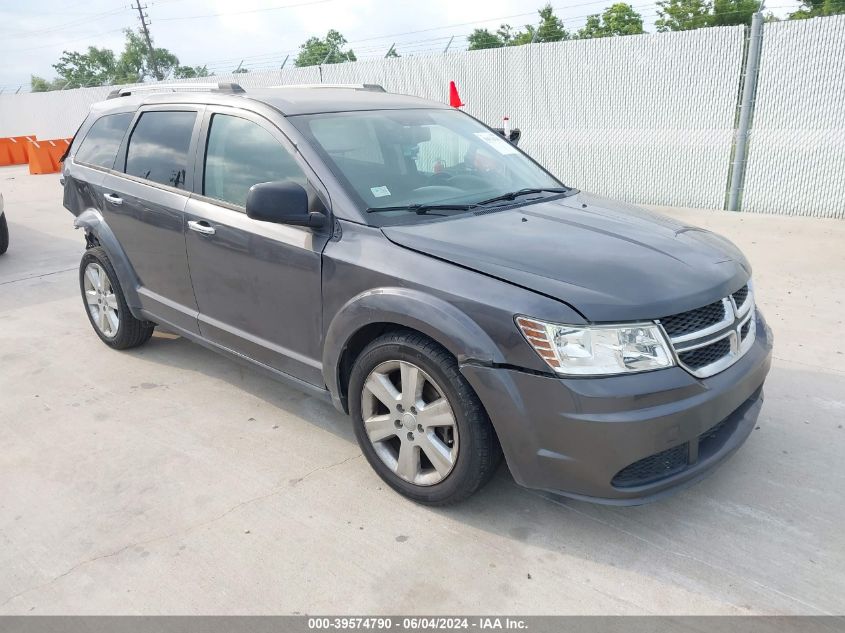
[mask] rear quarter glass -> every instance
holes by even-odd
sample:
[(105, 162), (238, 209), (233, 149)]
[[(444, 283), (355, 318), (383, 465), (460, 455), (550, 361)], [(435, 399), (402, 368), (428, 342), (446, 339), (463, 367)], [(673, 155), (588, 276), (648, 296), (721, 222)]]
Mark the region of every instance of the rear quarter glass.
[(85, 135), (75, 153), (76, 162), (107, 168), (113, 167), (117, 151), (133, 117), (133, 112), (106, 115), (98, 119), (91, 127)]

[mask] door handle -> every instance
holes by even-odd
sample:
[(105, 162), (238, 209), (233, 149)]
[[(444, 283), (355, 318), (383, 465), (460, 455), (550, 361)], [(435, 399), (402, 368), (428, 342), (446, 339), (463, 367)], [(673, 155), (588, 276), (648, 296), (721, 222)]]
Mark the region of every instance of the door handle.
[(210, 225), (205, 221), (199, 221), (189, 220), (187, 224), (189, 229), (197, 232), (201, 234), (210, 236), (215, 234), (216, 232), (215, 228)]
[(115, 194), (110, 193), (104, 195), (104, 199), (111, 204), (116, 205), (122, 205), (123, 199)]

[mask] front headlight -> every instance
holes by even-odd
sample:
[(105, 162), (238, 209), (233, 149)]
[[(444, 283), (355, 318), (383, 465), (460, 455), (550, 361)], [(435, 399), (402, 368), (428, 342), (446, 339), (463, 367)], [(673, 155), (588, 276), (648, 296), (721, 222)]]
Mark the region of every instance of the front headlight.
[(582, 327), (543, 322), (535, 319), (519, 316), (514, 320), (529, 343), (546, 363), (558, 374), (578, 376), (591, 375), (609, 375), (640, 372), (669, 367), (675, 364), (669, 346), (659, 326), (652, 323), (629, 324), (614, 326), (596, 326)]

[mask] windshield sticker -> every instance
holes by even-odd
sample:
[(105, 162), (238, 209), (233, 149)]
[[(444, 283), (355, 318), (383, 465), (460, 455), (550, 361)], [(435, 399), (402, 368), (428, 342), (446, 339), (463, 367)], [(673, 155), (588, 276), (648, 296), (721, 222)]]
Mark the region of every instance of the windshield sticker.
[(496, 133), (490, 132), (478, 132), (473, 134), (497, 151), (499, 153), (505, 155), (518, 153), (516, 148)]
[(388, 196), (392, 195), (391, 194), (387, 186), (379, 186), (377, 187), (371, 187), (370, 189), (373, 196), (377, 198)]

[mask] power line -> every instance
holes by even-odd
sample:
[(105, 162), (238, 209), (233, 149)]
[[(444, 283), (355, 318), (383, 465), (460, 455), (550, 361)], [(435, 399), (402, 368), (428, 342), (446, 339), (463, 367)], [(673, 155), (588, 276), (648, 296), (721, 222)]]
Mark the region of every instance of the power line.
[[(91, 35), (87, 35), (81, 37), (43, 45), (24, 49), (18, 49), (18, 48), (9, 50), (1, 51), (0, 52), (11, 53), (13, 52), (18, 53), (54, 47), (83, 40), (87, 40), (91, 38)], [(99, 38), (104, 35), (122, 31), (127, 27), (121, 27), (114, 29), (100, 32), (96, 35)]]
[(287, 9), (326, 3), (337, 1), (335, 0), (311, 0), (311, 1), (279, 6), (231, 12), (227, 12), (204, 14), (189, 16), (183, 16), (168, 18), (162, 18), (158, 21), (173, 21), (197, 19), (235, 15), (247, 14)]
[(82, 18), (77, 18), (69, 22), (33, 30), (15, 30), (1, 34), (4, 39), (13, 39), (34, 36), (59, 31), (91, 22), (104, 19), (124, 12), (124, 8), (100, 13), (90, 14)]

